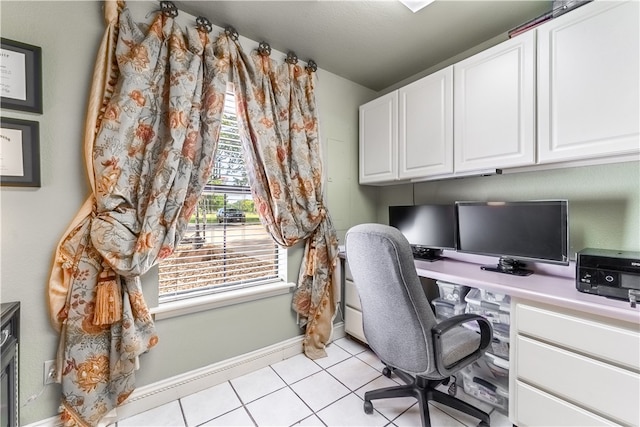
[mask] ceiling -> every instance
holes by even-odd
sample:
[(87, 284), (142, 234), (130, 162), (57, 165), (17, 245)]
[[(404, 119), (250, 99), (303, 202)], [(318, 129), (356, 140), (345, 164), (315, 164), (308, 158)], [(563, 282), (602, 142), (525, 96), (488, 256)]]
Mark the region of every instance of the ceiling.
[(241, 35), (257, 42), (266, 41), (276, 50), (283, 52), (294, 51), (301, 60), (313, 59), (321, 68), (376, 91), (382, 90), (507, 31), (550, 10), (551, 0), (503, 0), (497, 1), (475, 0), (470, 1), (438, 0), (415, 14), (399, 2), (391, 0), (330, 1), (326, 0), (274, 1), (267, 0), (259, 1), (192, 1), (174, 1), (179, 9), (196, 16), (205, 16), (214, 24), (221, 27), (233, 26)]

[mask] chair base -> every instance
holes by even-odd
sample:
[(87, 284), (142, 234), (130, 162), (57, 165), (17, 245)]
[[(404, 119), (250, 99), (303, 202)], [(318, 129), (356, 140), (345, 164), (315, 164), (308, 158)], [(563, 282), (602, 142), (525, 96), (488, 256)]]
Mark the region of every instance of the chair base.
[[(430, 380), (420, 377), (415, 378), (404, 372), (397, 370), (392, 370), (408, 385), (403, 385), (367, 391), (364, 397), (364, 412), (369, 414), (373, 412), (373, 407), (372, 400), (400, 397), (413, 397), (417, 399), (419, 404), (421, 418), (423, 427), (430, 427), (430, 418), (428, 406), (428, 401), (434, 401), (465, 413), (480, 420), (479, 426), (490, 426), (490, 418), (487, 413), (461, 400), (434, 389), (445, 380)], [(389, 374), (392, 372), (386, 368)]]

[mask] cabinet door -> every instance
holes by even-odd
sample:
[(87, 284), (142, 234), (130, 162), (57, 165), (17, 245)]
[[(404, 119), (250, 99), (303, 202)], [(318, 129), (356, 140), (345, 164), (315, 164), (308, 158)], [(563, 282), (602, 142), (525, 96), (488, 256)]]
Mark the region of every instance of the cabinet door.
[(543, 163), (634, 153), (639, 152), (639, 131), (640, 127), (639, 66), (639, 3), (635, 1), (619, 2), (592, 2), (539, 27), (538, 34), (538, 162)]
[(449, 174), (453, 173), (453, 67), (451, 66), (399, 89), (399, 179), (419, 178)]
[(397, 179), (397, 153), (398, 143), (397, 126), (398, 92), (394, 91), (361, 106), (359, 110), (359, 184), (392, 182)]
[(535, 32), (530, 31), (473, 56), (454, 65), (454, 132), (455, 172), (461, 172), (529, 165), (535, 163)]

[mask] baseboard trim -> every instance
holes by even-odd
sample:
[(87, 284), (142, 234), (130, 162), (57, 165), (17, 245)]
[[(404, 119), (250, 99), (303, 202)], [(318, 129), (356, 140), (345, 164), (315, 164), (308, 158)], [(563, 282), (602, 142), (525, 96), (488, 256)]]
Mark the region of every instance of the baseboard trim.
[(123, 419), (186, 396), (265, 367), (301, 353), (303, 336), (299, 336), (270, 346), (179, 375), (136, 389), (126, 401), (116, 409), (118, 419)]
[(63, 425), (60, 422), (59, 415), (56, 415), (56, 416), (41, 420), (34, 423), (29, 424), (24, 427), (58, 427)]
[[(175, 376), (144, 386), (137, 388), (125, 402), (108, 414), (100, 425), (107, 425), (129, 417), (230, 380), (302, 353), (302, 344), (303, 336), (298, 336), (270, 346)], [(27, 427), (61, 427), (59, 416), (55, 416), (26, 426)], [(334, 324), (333, 341), (345, 337), (344, 322)]]

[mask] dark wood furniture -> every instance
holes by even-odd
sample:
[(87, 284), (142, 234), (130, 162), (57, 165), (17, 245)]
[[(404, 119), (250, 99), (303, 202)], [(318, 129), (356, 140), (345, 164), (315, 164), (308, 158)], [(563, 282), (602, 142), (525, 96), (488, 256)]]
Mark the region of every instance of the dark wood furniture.
[(18, 426), (19, 424), (19, 355), (18, 351), (19, 341), (20, 302), (1, 303), (1, 354), (2, 366), (0, 396), (0, 427)]

